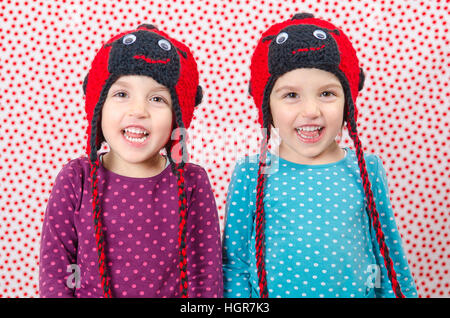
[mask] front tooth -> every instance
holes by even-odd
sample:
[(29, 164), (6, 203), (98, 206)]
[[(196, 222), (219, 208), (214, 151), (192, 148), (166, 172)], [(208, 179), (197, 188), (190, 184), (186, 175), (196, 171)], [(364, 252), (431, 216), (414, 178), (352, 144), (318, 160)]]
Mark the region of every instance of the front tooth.
[(143, 130), (142, 130), (135, 128), (126, 128), (125, 131), (128, 132), (135, 133), (137, 134), (141, 133), (145, 134), (146, 132)]
[(314, 131), (319, 129), (321, 128), (317, 126), (315, 127), (304, 127), (300, 128), (300, 130), (307, 131)]
[(126, 139), (127, 139), (133, 142), (144, 142), (147, 138), (147, 136), (140, 138), (136, 138), (130, 137), (126, 135), (125, 134)]

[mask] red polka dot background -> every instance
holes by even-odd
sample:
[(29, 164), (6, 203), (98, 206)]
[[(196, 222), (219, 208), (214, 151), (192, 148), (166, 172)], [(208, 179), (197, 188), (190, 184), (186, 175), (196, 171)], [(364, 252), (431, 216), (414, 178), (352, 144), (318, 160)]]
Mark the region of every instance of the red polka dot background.
[[(378, 154), (382, 159), (388, 175), (391, 199), (405, 251), (421, 297), (450, 297), (449, 252), (449, 116), (449, 55), (448, 24), (449, 10), (447, 1), (392, 1), (374, 0), (352, 1), (218, 1), (173, 1), (4, 1), (0, 4), (0, 251), (0, 297), (38, 297), (38, 280), (40, 236), (47, 201), (57, 174), (69, 160), (82, 156), (87, 137), (82, 82), (96, 52), (104, 41), (121, 31), (132, 29), (143, 23), (153, 24), (190, 47), (198, 63), (204, 94), (203, 102), (197, 107), (189, 134), (189, 150), (191, 162), (200, 164), (207, 170), (214, 192), (223, 231), (227, 187), (237, 157), (257, 152), (260, 133), (257, 121), (257, 111), (248, 95), (249, 66), (251, 55), (262, 32), (274, 23), (289, 19), (296, 13), (305, 11), (326, 19), (341, 27), (354, 44), (366, 75), (366, 82), (358, 100), (360, 137), (365, 151)], [(345, 134), (340, 145), (354, 147)]]

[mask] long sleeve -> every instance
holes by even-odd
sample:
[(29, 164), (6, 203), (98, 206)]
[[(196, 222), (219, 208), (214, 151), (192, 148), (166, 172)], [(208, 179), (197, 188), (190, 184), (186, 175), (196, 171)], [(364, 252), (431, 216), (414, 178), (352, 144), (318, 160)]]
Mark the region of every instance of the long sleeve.
[[(385, 170), (380, 158), (376, 156), (371, 156), (367, 163), (375, 167), (372, 177), (374, 181), (372, 185), (374, 197), (379, 215), (383, 233), (385, 236), (385, 240), (389, 250), (389, 254), (393, 262), (395, 271), (403, 294), (407, 297), (418, 297), (416, 286), (409, 267), (405, 252), (402, 246), (402, 240), (396, 224), (394, 215), (389, 196), (388, 184)], [(375, 292), (377, 297), (395, 297), (379, 247), (373, 227), (371, 227), (372, 242), (380, 273), (379, 284), (375, 284)]]
[(249, 281), (250, 277), (250, 256), (251, 232), (253, 227), (252, 206), (252, 201), (249, 194), (252, 193), (252, 188), (249, 184), (251, 180), (248, 169), (245, 165), (238, 163), (234, 169), (228, 190), (226, 209), (226, 214), (223, 249), (224, 296), (228, 298), (247, 297), (251, 297), (251, 289)]
[(206, 171), (198, 165), (194, 171), (190, 172), (190, 178), (194, 178), (192, 193), (188, 208), (188, 231), (187, 238), (188, 258), (187, 262), (188, 266), (189, 294), (190, 297), (215, 298), (221, 298), (223, 293), (222, 254), (221, 250), (220, 229), (217, 210), (214, 195)]
[(78, 176), (69, 162), (58, 174), (51, 192), (45, 214), (43, 223), (40, 253), (39, 275), (40, 297), (74, 297), (74, 290), (68, 286), (73, 287), (76, 282), (76, 267), (70, 264), (76, 264), (77, 237), (74, 225), (74, 214), (77, 208), (77, 204), (80, 194), (80, 185), (75, 182)]

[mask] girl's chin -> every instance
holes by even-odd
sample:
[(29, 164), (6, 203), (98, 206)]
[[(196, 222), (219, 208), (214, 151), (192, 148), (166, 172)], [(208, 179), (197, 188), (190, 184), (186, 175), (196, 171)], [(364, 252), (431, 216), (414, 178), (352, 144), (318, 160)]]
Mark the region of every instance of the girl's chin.
[(118, 157), (122, 160), (128, 163), (135, 164), (151, 161), (157, 159), (160, 153), (160, 149), (158, 149), (150, 144), (145, 148), (138, 148), (138, 149), (130, 147), (130, 148), (119, 145), (119, 147), (110, 146), (110, 152), (114, 154), (114, 157)]
[(327, 157), (333, 157), (332, 153), (338, 154), (337, 149), (339, 146), (334, 140), (330, 143), (325, 143), (323, 138), (321, 142), (309, 144), (299, 144), (298, 140), (290, 145), (285, 145), (281, 144), (279, 150), (279, 155), (283, 158), (293, 162), (308, 164), (319, 164)]

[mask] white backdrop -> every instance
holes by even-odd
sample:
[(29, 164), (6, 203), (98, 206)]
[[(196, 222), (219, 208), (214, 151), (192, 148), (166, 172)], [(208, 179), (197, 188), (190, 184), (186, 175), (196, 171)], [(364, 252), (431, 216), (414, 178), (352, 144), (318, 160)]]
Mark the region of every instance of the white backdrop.
[[(132, 29), (143, 23), (153, 24), (190, 47), (198, 63), (205, 98), (197, 109), (189, 132), (191, 161), (202, 165), (208, 172), (216, 198), (222, 229), (227, 188), (236, 157), (257, 151), (258, 126), (256, 109), (247, 93), (250, 59), (260, 34), (272, 24), (291, 18), (293, 14), (305, 11), (326, 19), (343, 28), (354, 44), (366, 74), (365, 86), (358, 99), (360, 136), (365, 151), (378, 154), (382, 159), (388, 175), (392, 203), (412, 271), (421, 297), (449, 297), (449, 169), (449, 47), (448, 32), (449, 10), (447, 1), (382, 0), (340, 1), (307, 0), (303, 1), (110, 1), (106, 0), (96, 1), (3, 1), (0, 6), (0, 297), (38, 297), (38, 269), (40, 234), (46, 205), (55, 177), (65, 163), (84, 154), (86, 122), (82, 89), (82, 81), (95, 54), (105, 40), (122, 31)], [(341, 144), (352, 146), (346, 134)]]

